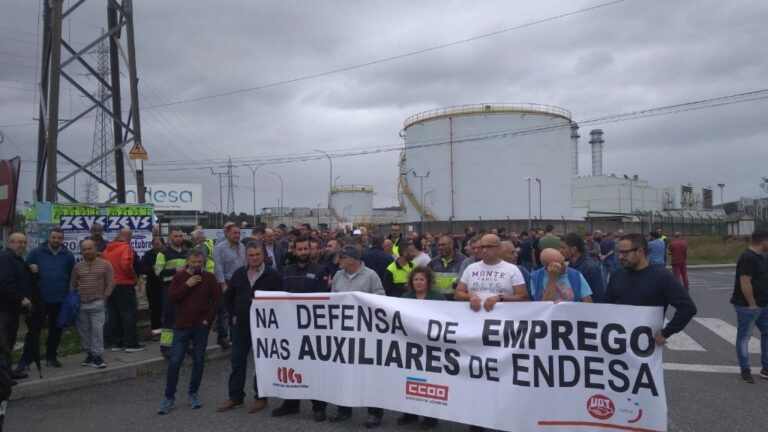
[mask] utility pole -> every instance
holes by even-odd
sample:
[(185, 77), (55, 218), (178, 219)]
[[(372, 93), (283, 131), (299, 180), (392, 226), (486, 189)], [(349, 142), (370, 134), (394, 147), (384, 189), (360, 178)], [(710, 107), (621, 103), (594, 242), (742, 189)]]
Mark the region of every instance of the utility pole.
[(269, 172), (269, 174), (271, 174), (279, 178), (280, 182), (280, 201), (278, 207), (278, 211), (280, 215), (280, 223), (284, 223), (283, 221), (283, 217), (284, 195), (284, 185), (283, 178), (278, 174), (274, 172)]
[(329, 230), (332, 225), (332, 212), (330, 211), (331, 205), (331, 197), (333, 186), (333, 167), (332, 160), (329, 154), (322, 150), (315, 149), (314, 151), (324, 154), (328, 158), (329, 164), (329, 186), (328, 197), (327, 202), (328, 200), (329, 218)]
[(413, 176), (419, 178), (420, 182), (420, 204), (421, 208), (420, 217), (420, 234), (424, 234), (424, 214), (426, 210), (424, 203), (423, 183), (423, 179), (429, 177), (430, 171), (427, 171), (426, 174), (418, 175), (414, 169), (412, 172)]
[[(78, 51), (62, 38), (63, 19), (73, 19), (84, 0), (74, 2), (65, 9), (63, 0), (48, 0), (43, 3), (43, 20), (38, 131), (38, 144), (35, 189), (35, 199), (56, 202), (60, 196), (71, 202), (80, 202), (60, 186), (82, 172), (114, 193), (118, 202), (125, 203), (125, 185), (123, 151), (126, 145), (133, 143), (129, 156), (132, 160), (140, 161), (137, 165), (137, 200), (141, 203), (144, 199), (143, 160), (147, 160), (147, 154), (141, 143), (138, 96), (138, 86), (133, 24), (133, 0), (108, 0), (107, 5), (107, 29), (91, 42), (79, 44), (84, 47)], [(60, 146), (60, 135), (82, 120), (95, 109), (110, 117), (113, 123), (112, 132), (114, 139), (113, 147), (85, 162), (67, 155)], [(60, 120), (59, 109), (60, 88), (61, 80), (65, 81), (91, 104), (82, 111), (66, 121)], [(108, 39), (109, 45), (110, 80), (106, 79), (88, 60), (87, 55), (92, 49)], [(121, 57), (127, 66), (130, 109), (124, 119), (120, 93), (121, 83), (120, 62)], [(115, 179), (111, 182), (101, 177), (89, 168), (105, 158), (114, 158)], [(59, 174), (59, 156), (75, 167), (71, 172)], [(73, 73), (72, 68), (75, 62), (85, 69), (86, 73)], [(104, 88), (100, 98), (92, 83)], [(125, 47), (120, 43), (126, 41)]]
[[(211, 172), (211, 175), (218, 175), (219, 179), (219, 210), (220, 214), (223, 214), (223, 208), (222, 185), (222, 176), (228, 174), (225, 172), (215, 172), (212, 167), (208, 167)], [(220, 220), (219, 226), (223, 226), (223, 220)]]
[(227, 203), (227, 215), (231, 214), (235, 212), (234, 194), (233, 171), (233, 167), (232, 162), (230, 157), (228, 161), (226, 176), (227, 176), (227, 185), (228, 189), (227, 196), (228, 194)]
[(530, 231), (532, 227), (532, 223), (531, 202), (531, 177), (525, 177), (524, 180), (527, 180), (528, 192), (528, 230)]
[(256, 184), (255, 179), (256, 171), (265, 164), (257, 164), (254, 166), (246, 165), (252, 173), (253, 201), (253, 221), (254, 227), (256, 224)]
[(537, 178), (535, 178), (535, 180), (538, 184), (538, 190), (539, 194), (538, 200), (539, 198), (539, 219), (543, 221), (542, 210), (542, 183), (541, 179)]

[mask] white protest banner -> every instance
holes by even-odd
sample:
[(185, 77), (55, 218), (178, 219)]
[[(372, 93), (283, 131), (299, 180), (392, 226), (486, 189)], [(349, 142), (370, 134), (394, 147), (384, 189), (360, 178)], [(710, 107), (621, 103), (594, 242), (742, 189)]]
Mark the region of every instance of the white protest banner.
[(358, 293), (296, 294), (259, 292), (255, 295), (251, 310), (251, 325), (259, 395), (293, 399), (317, 399), (345, 406), (378, 407), (508, 431), (620, 430), (646, 432), (667, 431), (667, 409), (662, 367), (662, 350), (655, 345), (653, 336), (662, 326), (662, 308), (572, 303), (498, 303), (492, 311), (473, 312), (465, 302), (420, 301)]

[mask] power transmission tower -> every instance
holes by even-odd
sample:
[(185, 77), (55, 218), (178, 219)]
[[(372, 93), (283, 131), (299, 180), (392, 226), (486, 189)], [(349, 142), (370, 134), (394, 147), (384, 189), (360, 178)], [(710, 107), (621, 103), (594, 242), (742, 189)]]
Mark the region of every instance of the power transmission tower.
[(233, 167), (232, 163), (231, 158), (228, 159), (227, 172), (226, 174), (227, 178), (227, 194), (228, 192), (227, 201), (227, 215), (234, 213), (235, 209), (234, 196)]
[[(60, 196), (71, 202), (77, 202), (76, 197), (61, 188), (62, 184), (81, 172), (87, 175), (94, 181), (105, 186), (113, 192), (118, 202), (125, 203), (125, 184), (123, 147), (129, 144), (133, 145), (129, 155), (130, 159), (146, 160), (146, 153), (141, 143), (141, 131), (139, 117), (138, 83), (134, 39), (133, 0), (107, 0), (107, 31), (95, 40), (80, 46), (72, 41), (62, 40), (63, 21), (70, 18), (86, 4), (98, 4), (92, 1), (82, 0), (73, 3), (65, 9), (62, 0), (49, 0), (44, 2), (43, 19), (42, 57), (40, 73), (40, 92), (37, 163), (35, 188), (36, 200), (56, 202)], [(113, 147), (83, 163), (65, 153), (59, 146), (60, 136), (72, 126), (94, 110), (101, 112), (112, 120)], [(68, 83), (90, 102), (90, 106), (66, 121), (60, 121), (59, 111), (60, 84), (62, 79)], [(86, 59), (85, 55), (101, 43), (108, 41), (109, 45), (110, 80), (105, 79)], [(130, 105), (125, 115), (122, 111), (120, 89), (121, 80), (120, 63), (121, 57), (127, 68), (129, 95), (126, 99)], [(115, 181), (110, 182), (100, 176), (97, 170), (102, 159), (114, 159)], [(137, 202), (144, 203), (144, 187), (143, 164), (138, 162), (136, 175), (137, 187)], [(70, 173), (60, 173), (58, 163), (59, 156), (75, 167)], [(94, 79), (103, 87), (103, 93), (88, 91), (89, 83), (85, 78)], [(88, 72), (84, 75), (72, 70), (75, 63), (80, 65)]]
[[(115, 184), (115, 171), (114, 158), (108, 157), (99, 158), (99, 155), (108, 154), (114, 146), (114, 140), (112, 134), (112, 128), (107, 116), (103, 110), (99, 110), (96, 115), (93, 139), (92, 159), (98, 159), (98, 161), (93, 167), (92, 171), (104, 181), (111, 184)], [(109, 49), (106, 40), (102, 39), (95, 51), (98, 57), (97, 71), (105, 83), (109, 76)], [(98, 190), (98, 182), (89, 176), (87, 191), (87, 203), (96, 203), (99, 201)], [(95, 97), (99, 100), (104, 100), (108, 97), (106, 87), (100, 82)]]

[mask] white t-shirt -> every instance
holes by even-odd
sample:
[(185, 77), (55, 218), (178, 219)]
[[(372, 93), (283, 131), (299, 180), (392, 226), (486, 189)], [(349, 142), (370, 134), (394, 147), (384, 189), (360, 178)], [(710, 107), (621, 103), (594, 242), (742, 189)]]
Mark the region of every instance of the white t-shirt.
[(478, 261), (468, 266), (461, 276), (460, 281), (466, 284), (469, 294), (476, 294), (483, 300), (489, 297), (501, 294), (514, 294), (514, 289), (512, 287), (525, 284), (523, 276), (519, 269), (514, 265), (504, 261), (494, 265), (487, 265), (482, 261)]
[(422, 253), (414, 257), (413, 261), (416, 265), (417, 266), (426, 267), (430, 263), (431, 259), (426, 253)]

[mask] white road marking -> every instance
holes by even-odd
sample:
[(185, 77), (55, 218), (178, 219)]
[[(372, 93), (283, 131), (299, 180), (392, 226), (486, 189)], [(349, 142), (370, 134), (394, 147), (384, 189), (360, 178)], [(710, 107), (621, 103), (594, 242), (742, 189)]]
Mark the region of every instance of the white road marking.
[[(728, 373), (739, 374), (741, 370), (738, 366), (715, 365), (695, 364), (671, 363), (663, 363), (663, 370), (674, 371), (701, 372), (710, 373)], [(752, 373), (756, 375), (760, 372), (760, 367), (752, 367)]]
[[(735, 346), (737, 332), (737, 328), (721, 319), (715, 318), (694, 318), (694, 320), (727, 341)], [(758, 339), (751, 336), (748, 345), (748, 353), (761, 353), (760, 348), (760, 343)]]
[[(673, 335), (667, 340), (665, 347), (671, 350), (682, 351), (707, 351), (703, 347), (684, 332), (680, 332)], [(665, 319), (665, 326), (669, 321)]]

